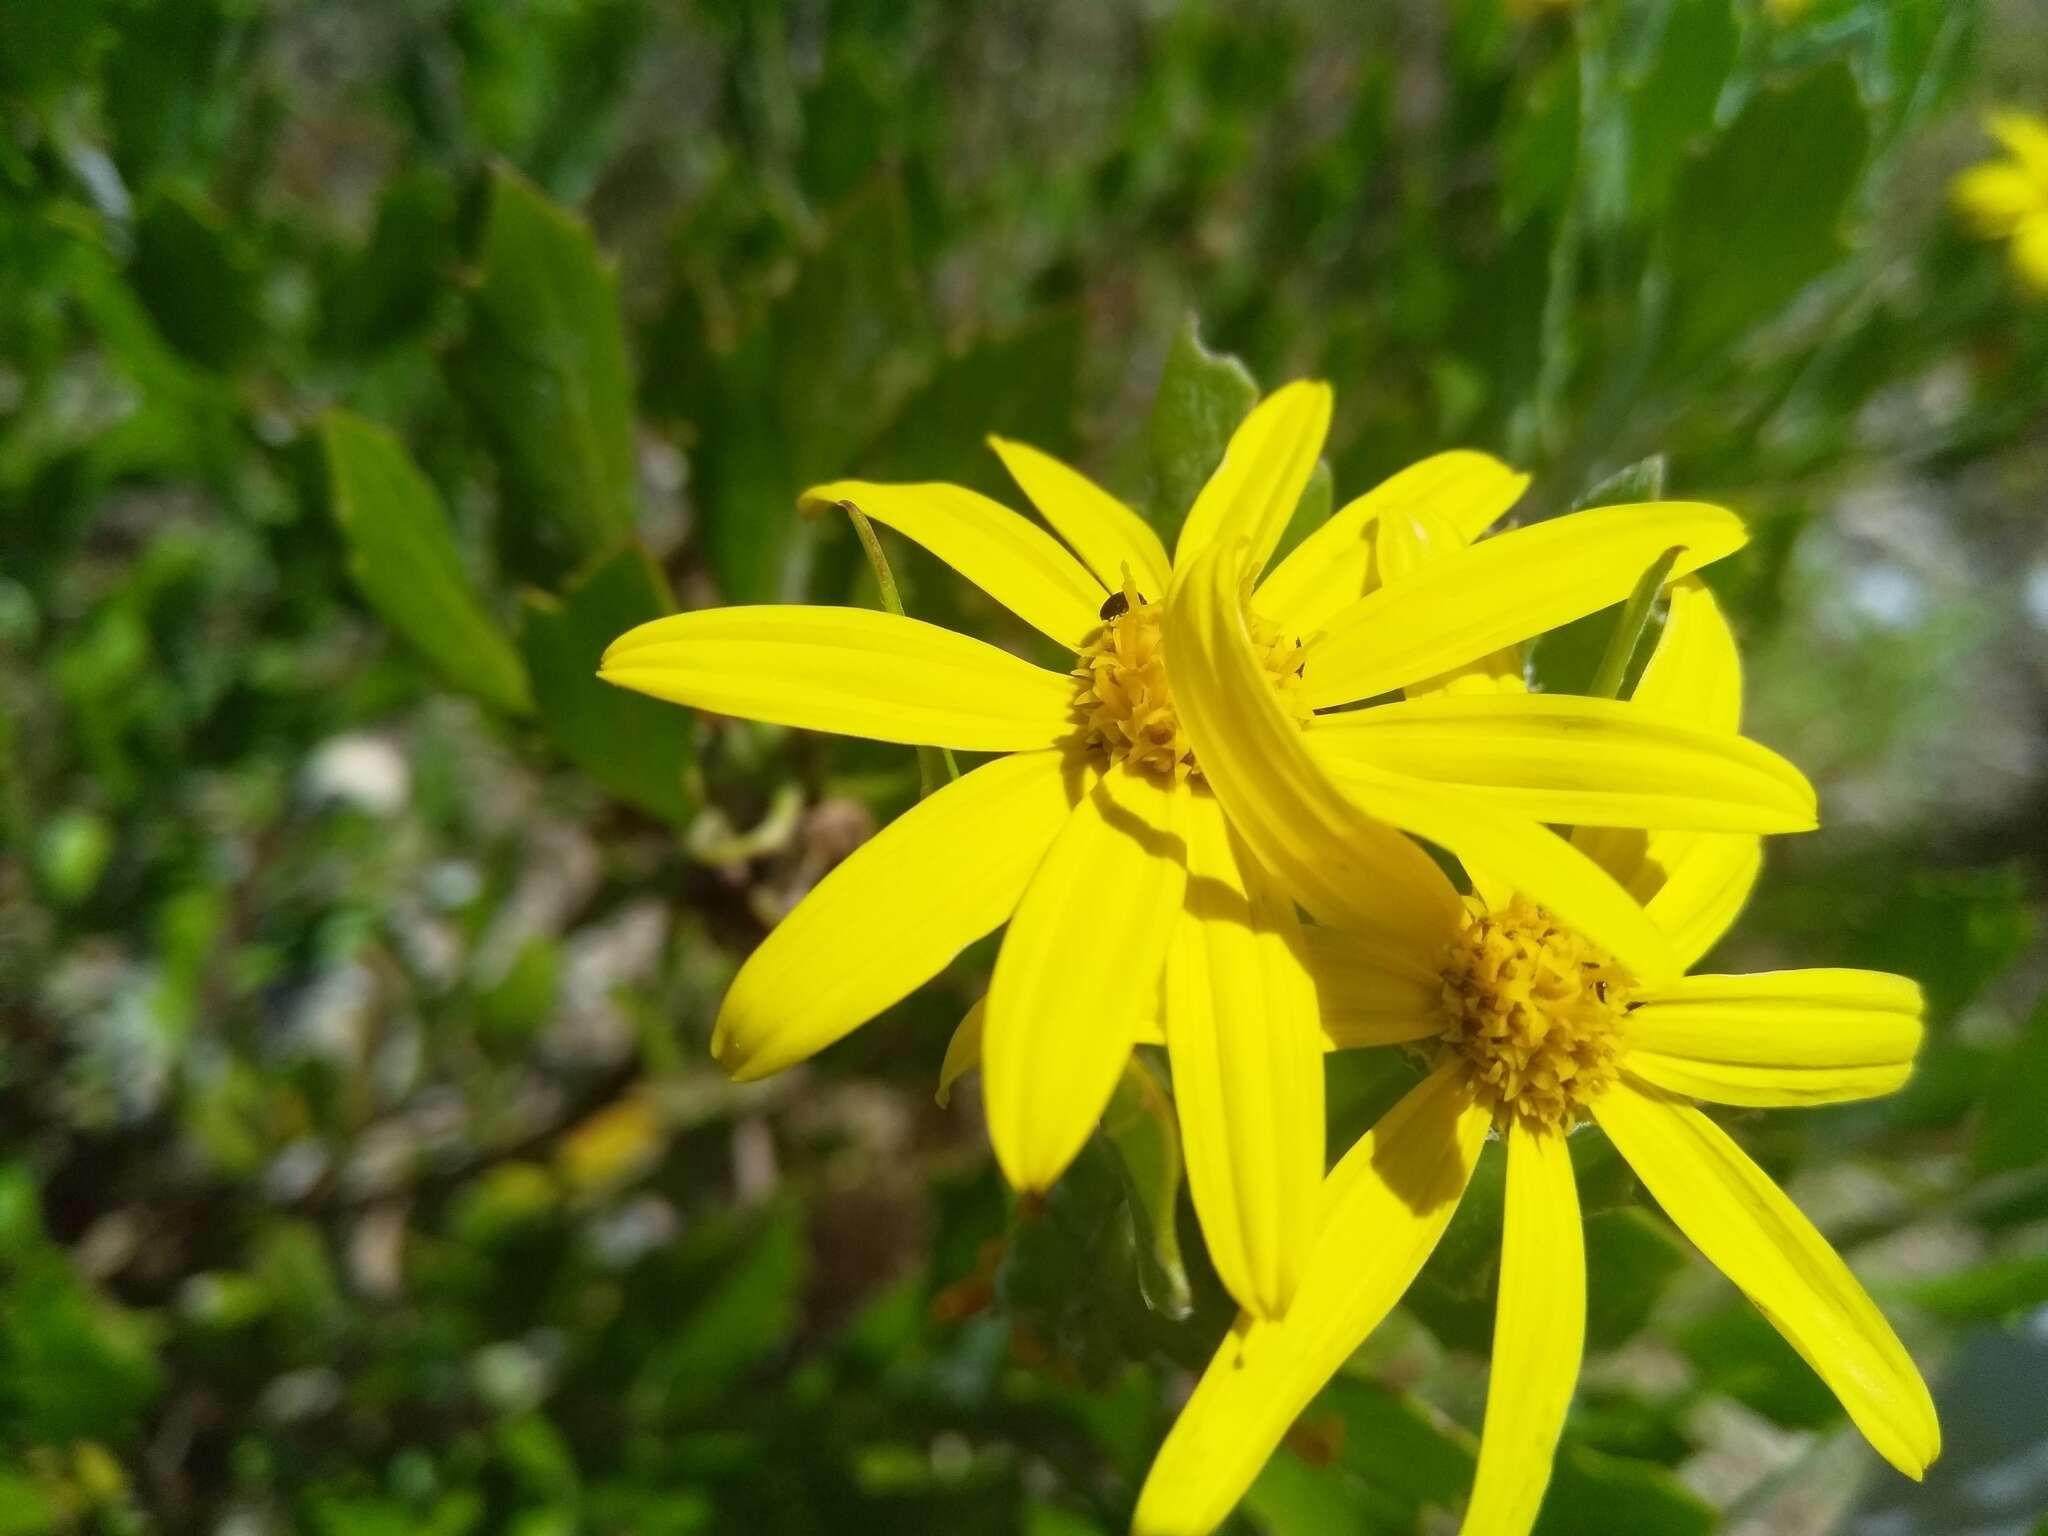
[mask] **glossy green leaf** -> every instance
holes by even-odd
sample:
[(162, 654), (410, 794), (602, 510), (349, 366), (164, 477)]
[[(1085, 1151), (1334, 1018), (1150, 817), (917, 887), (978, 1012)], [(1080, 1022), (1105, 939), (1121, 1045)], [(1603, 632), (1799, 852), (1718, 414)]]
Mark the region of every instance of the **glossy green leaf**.
[(526, 593), (520, 643), (540, 720), (561, 751), (621, 798), (677, 825), (685, 824), (696, 808), (687, 784), (694, 758), (692, 713), (599, 681), (596, 666), (606, 646), (626, 629), (674, 611), (674, 603), (660, 570), (639, 545), (629, 545), (585, 574), (559, 600), (538, 592)]
[(1840, 226), (1862, 172), (1869, 134), (1866, 112), (1848, 68), (1838, 63), (1817, 68), (1788, 86), (1763, 91), (1680, 175), (1673, 203), (1666, 257), (1671, 289), (1673, 355), (1680, 362), (1696, 361), (1779, 312), (1806, 285), (1834, 264), (1847, 248)]
[(1165, 359), (1148, 427), (1153, 486), (1148, 511), (1170, 550), (1184, 517), (1221, 458), (1231, 434), (1259, 400), (1259, 388), (1244, 365), (1232, 355), (1211, 353), (1202, 343), (1196, 318), (1190, 316), (1176, 335)]
[(453, 361), (454, 374), (494, 452), (501, 471), (510, 542), (537, 574), (554, 574), (549, 562), (574, 561), (609, 549), (633, 532), (636, 523), (637, 485), (633, 390), (624, 342), (615, 267), (599, 251), (588, 226), (510, 169), (493, 172), (485, 233), (469, 296), (470, 332)]
[(350, 573), (370, 605), (425, 658), (447, 683), (508, 712), (525, 713), (532, 705), (524, 665), (468, 576), (440, 497), (393, 434), (345, 411), (332, 411), (321, 422), (332, 512), (348, 545)]

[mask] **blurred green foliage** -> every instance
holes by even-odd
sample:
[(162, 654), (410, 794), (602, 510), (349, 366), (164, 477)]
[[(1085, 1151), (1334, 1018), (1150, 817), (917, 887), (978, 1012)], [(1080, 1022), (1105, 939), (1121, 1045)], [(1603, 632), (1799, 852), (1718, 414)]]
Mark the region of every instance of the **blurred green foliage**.
[[(1950, 1456), (1910, 1499), (1877, 1486), (1812, 1374), (1674, 1235), (1596, 1134), (1574, 1142), (1588, 1218), (1593, 1354), (1543, 1521), (1553, 1536), (1831, 1528), (1933, 1532), (2037, 1516), (2048, 1489), (1969, 1426), (2048, 1420), (2040, 1373), (1966, 1341), (2048, 1305), (2048, 1016), (2036, 1002), (2043, 869), (2048, 323), (1941, 205), (1986, 102), (2048, 100), (2048, 24), (2012, 0), (1635, 0), (1612, 4), (943, 4), (936, 0), (407, 0), (8, 0), (0, 9), (0, 1524), (0, 1532), (993, 1532), (1114, 1533), (1185, 1380), (1228, 1317), (1181, 1192), (1164, 1079), (1141, 1062), (1099, 1137), (1039, 1211), (1012, 1211), (966, 1102), (929, 1102), (944, 1039), (986, 973), (987, 949), (811, 1066), (756, 1087), (726, 1085), (705, 1054), (712, 1008), (738, 957), (834, 859), (918, 792), (911, 753), (687, 716), (593, 681), (604, 643), (680, 602), (877, 599), (847, 527), (797, 515), (796, 491), (838, 474), (955, 479), (1006, 495), (987, 432), (1070, 454), (1171, 528), (1259, 387), (1312, 372), (1338, 385), (1337, 426), (1289, 538), (1402, 463), (1458, 443), (1504, 452), (1538, 477), (1524, 516), (1669, 489), (1736, 505), (1756, 538), (1713, 577), (1749, 644), (1753, 731), (1814, 770), (1829, 829), (1781, 847), (1727, 964), (1877, 964), (1920, 976), (1934, 1013), (1923, 1070), (1890, 1101), (1740, 1120), (1739, 1133), (1848, 1249), (1926, 1360), (1966, 1359), (1943, 1388)], [(1410, 1301), (1303, 1420), (1236, 1520), (1267, 1535), (1434, 1530), (1468, 1485), (1496, 1276), (1500, 1170), (1492, 1155)], [(1039, 641), (917, 551), (891, 545), (908, 611), (1028, 649)], [(1331, 1142), (1341, 1149), (1414, 1075), (1390, 1054), (1331, 1061)], [(1545, 681), (1583, 687), (1616, 621), (1598, 614), (1538, 650)]]

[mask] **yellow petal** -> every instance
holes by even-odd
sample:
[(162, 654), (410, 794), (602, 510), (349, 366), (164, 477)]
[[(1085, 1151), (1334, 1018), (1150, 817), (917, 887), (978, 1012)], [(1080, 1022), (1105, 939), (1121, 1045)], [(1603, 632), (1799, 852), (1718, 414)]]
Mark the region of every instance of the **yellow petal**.
[(1539, 1514), (1582, 1359), (1586, 1312), (1585, 1256), (1574, 1176), (1565, 1135), (1550, 1129), (1532, 1129), (1517, 1116), (1508, 1129), (1504, 1229), (1492, 1358), (1474, 1487), (1461, 1529), (1473, 1536), (1526, 1536)]
[(1310, 478), (1328, 430), (1333, 400), (1328, 384), (1300, 381), (1282, 387), (1254, 408), (1230, 439), (1221, 462), (1187, 513), (1173, 556), (1176, 569), (1219, 540), (1246, 539), (1252, 547), (1251, 570), (1260, 570), (1286, 528)]
[(712, 1048), (731, 1075), (750, 1080), (777, 1071), (824, 1048), (937, 974), (966, 946), (1008, 920), (1034, 871), (1068, 819), (1084, 788), (1080, 772), (1057, 751), (1004, 757), (974, 770), (917, 804), (839, 864), (770, 932), (741, 968), (721, 1005)]
[(1309, 756), (1306, 735), (1280, 705), (1245, 630), (1237, 550), (1218, 546), (1178, 572), (1166, 616), (1167, 650), (1174, 659), (1175, 706), (1212, 790), (1253, 851), (1315, 916), (1332, 925), (1370, 932), (1432, 954), (1453, 935), (1462, 915), (1457, 894), (1433, 860), (1407, 838), (1361, 811), (1333, 787)]
[(1277, 1321), (1242, 1317), (1214, 1356), (1153, 1464), (1138, 1502), (1132, 1528), (1140, 1536), (1202, 1536), (1221, 1524), (1301, 1411), (1398, 1301), (1437, 1242), (1469, 1180), (1490, 1125), (1490, 1113), (1472, 1101), (1460, 1071), (1446, 1067), (1413, 1090), (1353, 1147), (1324, 1183), (1323, 1224), (1293, 1307)]
[(2019, 226), (2012, 238), (2011, 259), (2015, 271), (2025, 285), (2036, 294), (2048, 294), (2048, 211), (2031, 216)]
[(1190, 1191), (1210, 1255), (1227, 1290), (1249, 1313), (1277, 1317), (1291, 1302), (1314, 1235), (1324, 1163), (1323, 1039), (1292, 901), (1233, 835), (1214, 796), (1197, 791), (1183, 805), (1189, 864), (1184, 913), (1168, 952), (1164, 990), (1167, 1039)]
[[(1391, 588), (1411, 578), (1426, 565), (1461, 551), (1471, 542), (1450, 520), (1432, 508), (1391, 508), (1380, 518), (1376, 543), (1380, 584)], [(1526, 691), (1521, 647), (1511, 645), (1433, 677), (1408, 684), (1404, 690), (1411, 698), (1451, 693), (1466, 694), (1520, 693)]]
[(1594, 1115), (1671, 1220), (1748, 1297), (1830, 1387), (1879, 1455), (1916, 1480), (1940, 1450), (1940, 1434), (1931, 1398), (1910, 1356), (1851, 1272), (1813, 1225), (1721, 1129), (1693, 1106), (1623, 1080), (1595, 1100)]
[(1155, 601), (1163, 597), (1171, 580), (1171, 567), (1162, 541), (1146, 521), (1086, 476), (1056, 458), (1026, 444), (991, 435), (988, 441), (1021, 489), (1045, 519), (1074, 550), (1108, 590), (1120, 589), (1126, 565), (1145, 597)]
[(1737, 643), (1723, 613), (1709, 589), (1695, 576), (1671, 584), (1667, 618), (1643, 673), (1630, 697), (1633, 704), (1705, 729), (1732, 732), (1740, 728), (1742, 708), (1742, 668)]
[(1257, 610), (1291, 631), (1310, 636), (1371, 587), (1374, 570), (1375, 529), (1382, 514), (1389, 509), (1409, 509), (1443, 518), (1469, 542), (1510, 508), (1525, 491), (1529, 479), (1486, 453), (1458, 450), (1432, 456), (1404, 469), (1343, 507), (1286, 556), (1257, 589)]
[(803, 493), (799, 504), (810, 511), (849, 502), (874, 521), (884, 523), (925, 548), (1009, 610), (1061, 644), (1077, 650), (1098, 626), (1106, 589), (1055, 538), (1023, 516), (974, 491), (947, 483), (887, 484), (846, 480), (818, 486)]
[(718, 714), (898, 743), (992, 752), (1022, 751), (1049, 746), (1075, 733), (1074, 679), (1031, 664), (981, 641), (918, 620), (866, 609), (790, 605), (721, 608), (675, 615), (638, 626), (610, 644), (598, 676), (621, 687)]
[(1369, 935), (1312, 924), (1301, 931), (1317, 996), (1323, 1031), (1330, 1048), (1339, 1049), (1394, 1044), (1426, 1038), (1441, 1031), (1438, 1011), (1444, 982), (1432, 956), (1399, 948)]
[(2007, 236), (2032, 214), (2048, 204), (2048, 188), (2037, 183), (2019, 165), (2006, 161), (1981, 163), (1956, 175), (1949, 190), (1954, 204), (1977, 232), (1992, 239)]
[(987, 1001), (983, 998), (976, 1001), (966, 1013), (950, 1038), (941, 1066), (935, 1100), (941, 1108), (949, 1106), (952, 1088), (958, 1080), (979, 1065)]
[(1741, 547), (1747, 538), (1739, 519), (1723, 509), (1698, 503), (1661, 502), (1582, 511), (1482, 540), (1458, 555), (1432, 562), (1398, 586), (1383, 587), (1329, 619), (1324, 635), (1310, 646), (1305, 682), (1307, 699), (1317, 709), (1371, 697), (1445, 672), (1625, 598), (1648, 567), (1671, 548), (1681, 549), (1671, 573), (1680, 577)]
[[(1761, 846), (1755, 837), (1679, 831), (1644, 832), (1609, 827), (1578, 826), (1572, 841), (1622, 882), (1670, 935), (1682, 964), (1690, 966), (1716, 943), (1739, 914), (1761, 868)], [(1742, 708), (1742, 665), (1732, 632), (1711, 593), (1695, 578), (1686, 578), (1671, 587), (1669, 613), (1653, 654), (1630, 699), (1633, 705), (1710, 730), (1733, 731), (1739, 727)]]
[(1922, 1038), (1923, 999), (1918, 985), (1907, 978), (1881, 972), (1847, 969), (1812, 969), (1757, 974), (1688, 976), (1645, 995), (1629, 1013), (1627, 1071), (1668, 1091), (1718, 1102), (1759, 1106), (1832, 1102), (1873, 1096), (1895, 1090), (1909, 1075)]
[[(1140, 1024), (1156, 1007), (1168, 940), (1178, 920), (1186, 878), (1179, 814), (1187, 793), (1147, 774), (1116, 766), (1083, 798), (1022, 894), (994, 967), (983, 1036), (985, 1104), (993, 1149), (1011, 1184), (1026, 1191), (1043, 1191), (1056, 1180), (1094, 1128), (1128, 1057)], [(954, 858), (978, 863), (972, 842), (955, 847)]]
[(2042, 186), (2048, 187), (2048, 120), (2040, 116), (2013, 111), (1991, 113), (1986, 120), (1986, 130), (2011, 153), (2020, 166)]
[[(1465, 863), (1518, 890), (1599, 944), (1643, 982), (1658, 982), (1678, 974), (1667, 937), (1645, 911), (1604, 870), (1547, 827), (1496, 808), (1489, 797), (1391, 773), (1371, 765), (1327, 756), (1318, 751), (1311, 756), (1329, 775), (1340, 793), (1369, 815), (1451, 851)], [(1320, 731), (1308, 732), (1312, 744)]]
[(1810, 783), (1783, 757), (1732, 732), (1703, 730), (1621, 701), (1564, 695), (1459, 693), (1430, 696), (1318, 717), (1312, 735), (1317, 753), (1484, 796), (1502, 810), (1543, 822), (1787, 833), (1815, 826), (1815, 797)]

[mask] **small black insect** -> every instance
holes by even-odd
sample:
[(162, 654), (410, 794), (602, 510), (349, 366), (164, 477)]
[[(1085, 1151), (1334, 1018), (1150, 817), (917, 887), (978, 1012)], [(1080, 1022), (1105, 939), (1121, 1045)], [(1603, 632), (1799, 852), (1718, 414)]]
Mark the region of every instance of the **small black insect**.
[[(1101, 606), (1098, 614), (1104, 621), (1114, 620), (1127, 612), (1131, 606), (1129, 598), (1120, 590), (1110, 594)], [(1141, 593), (1139, 600), (1142, 604), (1143, 598)]]
[(1608, 999), (1608, 983), (1604, 980), (1598, 980), (1595, 985), (1596, 994), (1600, 1003), (1606, 1003)]

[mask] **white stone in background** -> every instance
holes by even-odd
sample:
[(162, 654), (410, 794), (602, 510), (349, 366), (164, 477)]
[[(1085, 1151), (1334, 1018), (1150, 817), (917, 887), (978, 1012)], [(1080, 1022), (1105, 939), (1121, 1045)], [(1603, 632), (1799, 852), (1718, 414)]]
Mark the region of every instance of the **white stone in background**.
[(316, 806), (343, 804), (376, 816), (394, 816), (408, 804), (411, 786), (409, 764), (390, 738), (370, 732), (353, 732), (328, 739), (311, 753), (301, 774), (300, 789), (304, 798)]
[(666, 944), (671, 913), (663, 902), (648, 897), (628, 904), (606, 921), (575, 932), (566, 942), (558, 1016), (543, 1038), (543, 1048), (550, 1057), (564, 1062), (601, 1066), (616, 1063), (632, 1052), (636, 1035), (634, 1023), (615, 998), (619, 989), (652, 979)]

